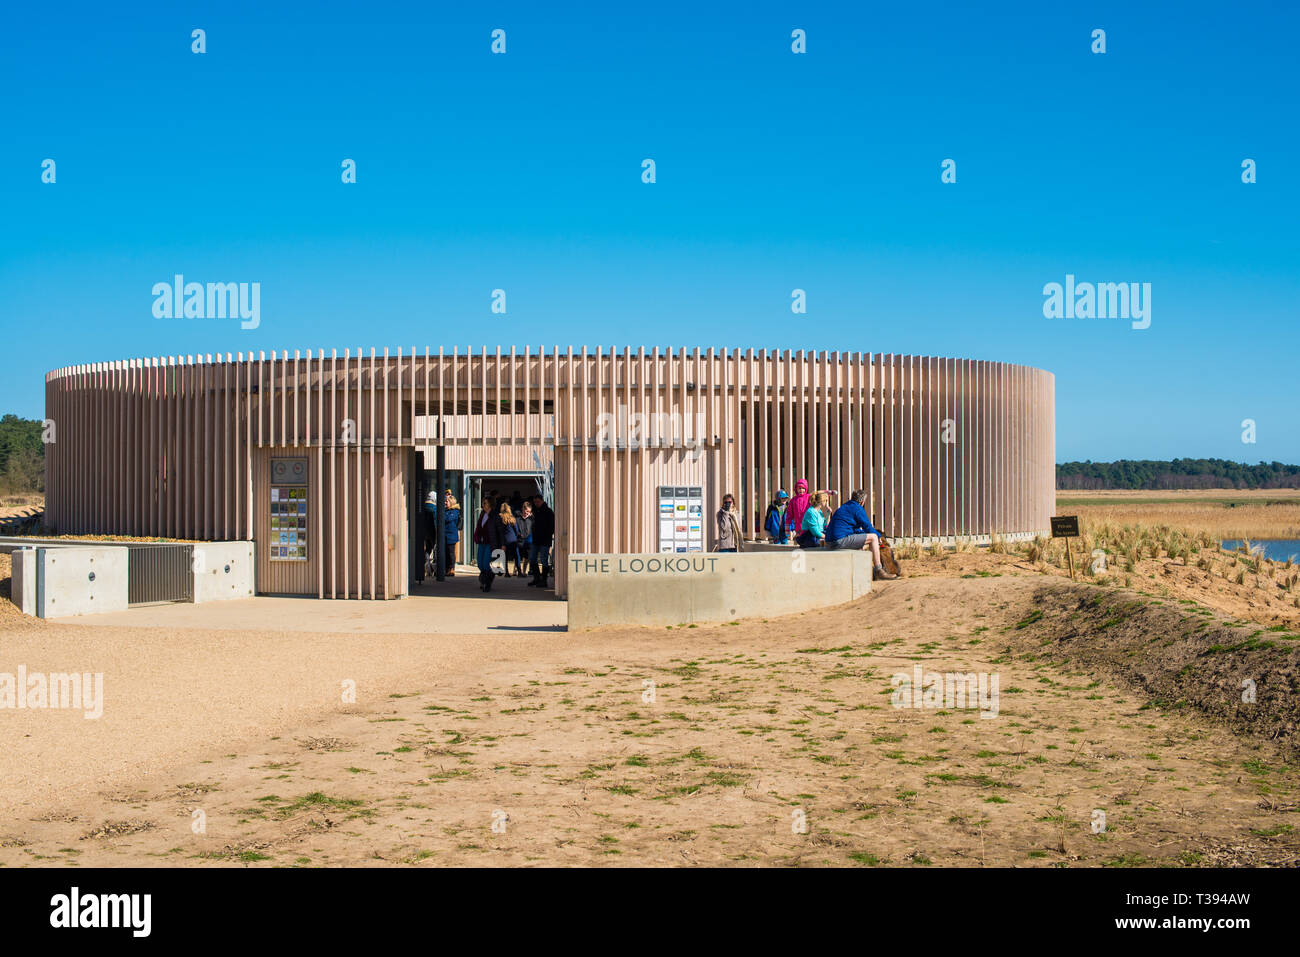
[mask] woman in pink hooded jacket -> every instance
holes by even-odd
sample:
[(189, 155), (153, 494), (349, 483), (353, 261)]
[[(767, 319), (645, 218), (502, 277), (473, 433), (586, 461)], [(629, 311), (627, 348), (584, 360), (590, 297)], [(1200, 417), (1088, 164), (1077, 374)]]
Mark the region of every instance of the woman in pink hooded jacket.
[(805, 479), (799, 479), (795, 485), (795, 494), (786, 508), (785, 517), (787, 527), (791, 529), (791, 537), (797, 536), (802, 530), (802, 520), (811, 500), (808, 483)]

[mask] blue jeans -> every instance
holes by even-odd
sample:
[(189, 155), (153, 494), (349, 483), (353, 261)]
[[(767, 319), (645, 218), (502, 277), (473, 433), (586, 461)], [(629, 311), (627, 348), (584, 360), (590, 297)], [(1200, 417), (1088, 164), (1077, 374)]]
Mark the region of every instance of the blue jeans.
[(826, 540), (825, 547), (829, 549), (841, 549), (860, 550), (869, 542), (869, 533), (852, 533), (834, 541)]
[(539, 545), (534, 543), (530, 545), (529, 559), (530, 565), (530, 571), (535, 575), (540, 575), (545, 574), (549, 562), (551, 546), (547, 545)]
[(491, 564), (493, 552), (492, 546), (488, 544), (477, 544), (476, 561), (482, 577), (488, 577), (492, 576)]

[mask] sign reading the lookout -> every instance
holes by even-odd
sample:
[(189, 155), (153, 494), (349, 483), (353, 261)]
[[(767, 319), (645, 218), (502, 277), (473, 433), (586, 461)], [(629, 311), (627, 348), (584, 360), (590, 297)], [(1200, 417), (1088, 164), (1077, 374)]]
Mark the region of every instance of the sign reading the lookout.
[(658, 575), (667, 574), (711, 573), (717, 571), (718, 557), (698, 555), (693, 557), (649, 557), (618, 555), (593, 557), (573, 556), (569, 559), (572, 573), (605, 574), (613, 573)]

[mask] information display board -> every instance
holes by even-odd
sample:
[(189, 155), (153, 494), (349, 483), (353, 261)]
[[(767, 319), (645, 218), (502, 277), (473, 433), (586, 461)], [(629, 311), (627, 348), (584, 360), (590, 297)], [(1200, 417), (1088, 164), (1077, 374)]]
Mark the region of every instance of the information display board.
[(658, 488), (659, 514), (659, 552), (704, 552), (704, 541), (703, 488), (696, 486), (662, 486)]
[(306, 458), (276, 458), (271, 461), (270, 512), (270, 561), (308, 561), (308, 462)]

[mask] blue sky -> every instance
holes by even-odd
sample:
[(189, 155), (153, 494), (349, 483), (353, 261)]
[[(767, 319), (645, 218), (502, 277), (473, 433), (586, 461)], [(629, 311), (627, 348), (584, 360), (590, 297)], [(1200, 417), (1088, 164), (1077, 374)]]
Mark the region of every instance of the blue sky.
[[(1300, 352), (1300, 94), (1294, 47), (1300, 15), (1290, 3), (883, 5), (778, 3), (611, 5), (321, 3), (9, 5), (0, 19), (0, 321), (8, 351), (0, 384), (0, 411), (42, 415), (44, 371), (73, 363), (148, 355), (354, 346), (636, 345), (830, 349), (972, 357), (1033, 365), (1056, 373), (1058, 460), (1200, 456), (1300, 462), (1295, 370)], [(152, 285), (178, 273), (190, 280), (261, 282), (261, 327), (244, 332), (234, 320), (154, 319)], [(1042, 287), (1070, 273), (1082, 281), (1152, 283), (1152, 326), (1137, 332), (1121, 319), (1044, 319)], [(791, 314), (791, 289), (807, 290), (808, 314)], [(490, 53), (492, 29), (506, 29), (507, 54)], [(507, 291), (507, 315), (489, 312), (494, 288)], [(807, 54), (790, 52), (792, 29), (807, 31)], [(1241, 183), (1242, 159), (1257, 161), (1258, 183)], [(207, 53), (191, 53), (192, 29), (207, 30)], [(1257, 444), (1242, 444), (1242, 419), (1257, 421)], [(357, 161), (357, 184), (341, 183), (343, 159)], [(641, 183), (642, 159), (656, 160), (657, 183)], [(957, 183), (940, 183), (940, 164), (955, 159)], [(57, 161), (57, 183), (41, 183), (43, 159)], [(1095, 28), (1106, 30), (1107, 53), (1090, 52)]]

